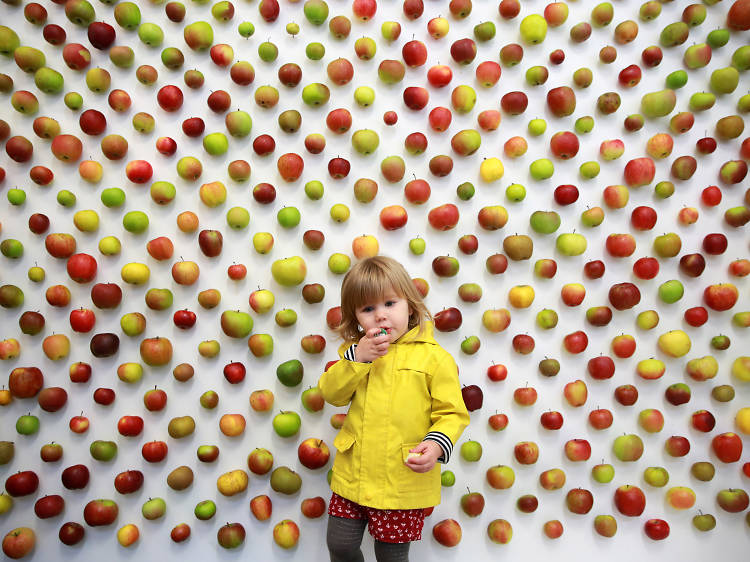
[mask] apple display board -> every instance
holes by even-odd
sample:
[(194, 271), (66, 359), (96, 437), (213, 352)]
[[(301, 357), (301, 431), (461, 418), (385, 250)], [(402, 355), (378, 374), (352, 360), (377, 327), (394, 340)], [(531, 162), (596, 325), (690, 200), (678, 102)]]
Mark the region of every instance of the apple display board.
[[(37, 542), (28, 559), (177, 559), (327, 560), (326, 515), (308, 518), (331, 496), (326, 479), (334, 454), (335, 425), (347, 408), (316, 405), (315, 384), (341, 343), (332, 331), (343, 273), (374, 250), (400, 260), (419, 283), (439, 328), (435, 337), (456, 359), (472, 419), (444, 470), (442, 501), (426, 519), (423, 540), (412, 545), (412, 559), (568, 558), (625, 560), (638, 556), (693, 560), (721, 553), (723, 560), (745, 560), (748, 542), (750, 394), (748, 250), (747, 131), (750, 3), (512, 2), (302, 0), (117, 4), (71, 1), (1, 4), (2, 100), (0, 319), (2, 393), (0, 521), (7, 555), (24, 554), (32, 529)], [(331, 457), (316, 469), (315, 451), (325, 445)], [(374, 560), (371, 537), (364, 537), (365, 560)]]

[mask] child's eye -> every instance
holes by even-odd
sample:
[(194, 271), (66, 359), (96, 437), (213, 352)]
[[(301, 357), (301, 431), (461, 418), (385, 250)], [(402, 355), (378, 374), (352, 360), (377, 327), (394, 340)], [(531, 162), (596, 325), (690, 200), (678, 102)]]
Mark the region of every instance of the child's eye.
[(392, 306), (396, 303), (393, 301), (387, 301), (386, 304), (386, 306)]
[(372, 307), (371, 306), (367, 306), (362, 309), (363, 312), (368, 312), (372, 311)]

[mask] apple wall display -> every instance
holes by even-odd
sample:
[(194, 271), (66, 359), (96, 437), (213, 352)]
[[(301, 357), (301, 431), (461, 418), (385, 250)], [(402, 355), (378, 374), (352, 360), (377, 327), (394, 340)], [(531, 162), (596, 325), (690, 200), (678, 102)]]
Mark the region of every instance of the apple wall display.
[[(462, 397), (471, 419), (441, 472), (441, 502), (427, 511), (421, 539), (410, 544), (411, 560), (651, 560), (746, 560), (750, 535), (750, 198), (748, 117), (750, 113), (750, 0), (533, 2), (520, 0), (41, 0), (0, 2), (0, 432), (0, 540), (10, 559), (61, 560), (330, 560), (326, 542), (331, 472), (348, 407), (326, 403), (316, 382), (339, 357), (340, 287), (346, 273), (361, 260), (381, 253), (402, 262), (434, 317), (435, 339), (456, 361)], [(361, 550), (366, 561), (375, 561), (373, 537), (365, 531)]]

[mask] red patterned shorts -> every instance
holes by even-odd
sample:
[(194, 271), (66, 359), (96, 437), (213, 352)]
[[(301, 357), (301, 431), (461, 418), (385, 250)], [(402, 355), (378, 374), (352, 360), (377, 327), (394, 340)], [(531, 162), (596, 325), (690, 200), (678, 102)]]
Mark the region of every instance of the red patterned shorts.
[(390, 543), (402, 543), (420, 540), (424, 523), (425, 509), (390, 509), (382, 510), (363, 506), (333, 493), (329, 504), (328, 515), (352, 519), (364, 519), (368, 521), (368, 530), (375, 540)]

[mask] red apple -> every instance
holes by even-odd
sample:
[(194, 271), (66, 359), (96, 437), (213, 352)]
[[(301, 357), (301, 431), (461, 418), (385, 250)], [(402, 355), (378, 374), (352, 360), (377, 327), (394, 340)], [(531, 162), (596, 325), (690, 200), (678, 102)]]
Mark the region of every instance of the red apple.
[(66, 489), (73, 490), (81, 489), (85, 488), (88, 484), (90, 476), (90, 471), (84, 464), (79, 464), (66, 467), (61, 474), (61, 480), (63, 485)]
[(237, 384), (243, 381), (245, 377), (246, 373), (246, 369), (243, 363), (239, 362), (231, 362), (224, 366), (223, 371), (224, 376), (230, 384)]
[(589, 423), (594, 429), (601, 430), (609, 428), (612, 424), (613, 420), (613, 416), (611, 411), (607, 409), (599, 409), (599, 408), (590, 412), (588, 417)]
[(584, 331), (578, 330), (564, 336), (563, 343), (566, 350), (571, 353), (575, 354), (580, 353), (585, 350), (588, 344), (588, 338)]
[(592, 378), (599, 380), (603, 380), (611, 378), (615, 372), (615, 364), (611, 357), (601, 355), (588, 360), (587, 369)]
[(648, 519), (644, 525), (644, 531), (648, 537), (654, 540), (662, 540), (668, 537), (670, 530), (668, 523), (661, 519)]
[(125, 415), (118, 420), (117, 427), (120, 434), (124, 436), (137, 436), (142, 432), (144, 425), (144, 420), (140, 416), (134, 415)]
[(556, 411), (548, 411), (541, 414), (540, 419), (540, 423), (545, 429), (552, 430), (557, 430), (561, 428), (563, 424), (563, 417), (561, 413)]
[(739, 435), (733, 432), (725, 432), (714, 437), (711, 443), (712, 449), (721, 462), (728, 463), (736, 462), (741, 458), (743, 447), (742, 440)]
[(309, 438), (302, 441), (298, 448), (298, 457), (302, 465), (312, 470), (318, 469), (323, 467), (327, 464), (330, 457), (330, 452), (328, 447), (323, 440), (313, 438)]
[(19, 471), (7, 477), (5, 483), (5, 488), (8, 494), (13, 497), (19, 497), (32, 494), (37, 491), (39, 484), (39, 477), (33, 470), (25, 470), (23, 471)]
[(494, 382), (505, 380), (507, 377), (508, 371), (505, 365), (499, 364), (493, 364), (487, 368), (487, 377)]
[(576, 186), (569, 184), (564, 184), (556, 187), (554, 191), (554, 200), (560, 205), (569, 205), (577, 201), (579, 195), (579, 191)]
[(142, 456), (147, 462), (154, 463), (162, 461), (166, 458), (168, 451), (168, 445), (163, 441), (152, 441), (145, 443), (142, 447)]
[(614, 503), (617, 508), (623, 515), (633, 517), (640, 516), (644, 511), (646, 504), (646, 496), (639, 487), (631, 485), (624, 485), (617, 488), (614, 495)]
[(118, 473), (114, 479), (114, 488), (121, 494), (128, 494), (136, 492), (141, 488), (144, 481), (144, 474), (139, 470), (131, 470), (133, 469)]
[(98, 499), (89, 501), (84, 508), (84, 521), (90, 526), (104, 526), (112, 524), (116, 520), (119, 511), (117, 503), (112, 500), (106, 499)]

